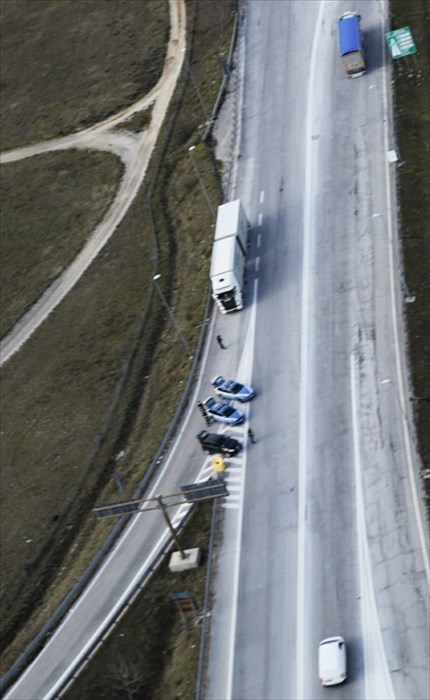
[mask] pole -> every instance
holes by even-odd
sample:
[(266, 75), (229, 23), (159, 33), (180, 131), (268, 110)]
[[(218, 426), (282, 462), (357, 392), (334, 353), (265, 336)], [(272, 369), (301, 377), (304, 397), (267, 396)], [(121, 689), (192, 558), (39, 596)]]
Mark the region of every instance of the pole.
[(165, 506), (162, 500), (162, 496), (157, 496), (156, 498), (158, 502), (163, 515), (167, 525), (172, 535), (173, 540), (180, 553), (182, 559), (186, 559), (186, 556), (176, 536), (176, 533), (172, 525)]
[(193, 355), (190, 347), (179, 327), (176, 321), (175, 317), (160, 288), (158, 284), (158, 280), (162, 275), (158, 274), (153, 276), (153, 280), (158, 293), (163, 304), (168, 313), (174, 327), (183, 345), (189, 360), (193, 359)]
[(213, 208), (207, 191), (203, 181), (200, 174), (197, 164), (192, 152), (195, 148), (195, 145), (189, 147), (188, 152), (190, 156), (192, 164), (198, 179), (200, 186), (202, 190), (209, 209), (213, 219), (215, 222), (215, 213)]

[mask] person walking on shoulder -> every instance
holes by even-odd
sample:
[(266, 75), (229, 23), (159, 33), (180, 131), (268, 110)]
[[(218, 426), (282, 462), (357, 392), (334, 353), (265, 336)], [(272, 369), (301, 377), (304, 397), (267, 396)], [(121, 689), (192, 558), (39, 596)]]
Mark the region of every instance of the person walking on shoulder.
[(223, 342), (222, 336), (219, 333), (216, 337), (216, 339), (218, 343), (220, 348), (222, 349), (226, 349), (226, 348)]
[(254, 435), (254, 434), (251, 428), (248, 428), (247, 434), (248, 432), (248, 437), (251, 443), (253, 444), (257, 443), (256, 442)]

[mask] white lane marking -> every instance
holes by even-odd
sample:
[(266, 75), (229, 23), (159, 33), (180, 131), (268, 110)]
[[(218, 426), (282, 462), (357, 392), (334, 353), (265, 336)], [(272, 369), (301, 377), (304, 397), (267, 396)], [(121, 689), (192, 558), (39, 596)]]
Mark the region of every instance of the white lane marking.
[(261, 244), (261, 233), (258, 233), (257, 240), (257, 248), (260, 248)]
[(229, 500), (222, 503), (222, 507), (228, 509), (240, 510), (239, 509), (239, 502), (236, 503), (231, 501)]
[(263, 214), (261, 213), (259, 213), (258, 218), (258, 226), (260, 226), (261, 227), (263, 219)]
[[(430, 581), (430, 564), (428, 544), (423, 519), (423, 512), (420, 506), (417, 488), (417, 478), (415, 472), (411, 441), (408, 425), (407, 414), (408, 410), (404, 390), (402, 367), (400, 352), (400, 335), (398, 323), (402, 310), (397, 315), (396, 302), (396, 288), (395, 281), (396, 277), (394, 259), (392, 223), (392, 209), (389, 164), (386, 160), (386, 188), (387, 210), (387, 222), (389, 245), (389, 264), (392, 314), (395, 340), (395, 349), (397, 376), (397, 384), (399, 388), (399, 399), (401, 410), (403, 431), (411, 492), (424, 564), (428, 581)], [(388, 102), (386, 81), (383, 75), (383, 98), (384, 114), (388, 117)], [(385, 153), (389, 151), (388, 118), (386, 118), (384, 124)], [(384, 32), (382, 32), (381, 37), (383, 56), (387, 56), (387, 49), (385, 41)], [(386, 6), (383, 17), (389, 17)]]
[(264, 203), (265, 195), (265, 191), (261, 191), (260, 194), (260, 204)]
[(258, 272), (259, 271), (259, 267), (260, 259), (258, 256), (255, 260), (255, 272)]
[(360, 614), (361, 618), (364, 673), (364, 700), (394, 700), (395, 696), (384, 648), (373, 585), (371, 565), (367, 539), (360, 456), (357, 396), (359, 389), (356, 377), (355, 357), (352, 353), (350, 360), (351, 407), (352, 417), (354, 465), (356, 502), (356, 523), (358, 547), (360, 594)]
[(304, 680), (305, 666), (304, 659), (305, 591), (306, 522), (307, 442), (308, 386), (309, 307), (311, 278), (309, 272), (313, 221), (312, 216), (312, 191), (313, 187), (312, 168), (313, 149), (318, 148), (318, 141), (312, 141), (312, 120), (314, 112), (314, 89), (316, 73), (317, 44), (320, 34), (325, 1), (323, 0), (319, 5), (313, 38), (307, 92), (307, 106), (305, 139), (306, 145), (305, 166), (304, 213), (303, 236), (304, 240), (302, 270), (301, 350), (300, 365), (300, 415), (299, 438), (297, 550), (296, 615), (296, 700), (304, 700)]
[[(236, 634), (240, 567), (244, 500), (243, 493), (246, 475), (247, 451), (244, 449), (242, 467), (243, 477), (241, 488), (241, 493), (239, 507), (235, 562), (231, 613), (231, 623), (227, 657), (228, 670), (227, 671), (227, 684), (225, 696), (225, 700), (232, 700)], [(242, 355), (239, 371), (239, 376), (244, 377), (244, 383), (252, 386), (251, 377), (254, 353), (254, 343), (256, 318), (258, 278), (254, 280), (253, 299), (248, 330), (244, 346), (245, 348), (249, 348), (249, 352)], [(249, 408), (249, 403), (245, 405)]]

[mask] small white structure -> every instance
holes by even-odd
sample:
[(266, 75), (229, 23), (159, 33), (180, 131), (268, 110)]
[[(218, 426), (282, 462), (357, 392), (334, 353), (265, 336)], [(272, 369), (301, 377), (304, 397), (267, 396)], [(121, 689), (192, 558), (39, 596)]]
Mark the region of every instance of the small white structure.
[(186, 557), (182, 559), (181, 552), (177, 551), (173, 552), (170, 559), (169, 566), (169, 570), (172, 572), (178, 572), (186, 570), (193, 569), (198, 567), (201, 559), (201, 552), (200, 548), (196, 548), (184, 551), (185, 556)]

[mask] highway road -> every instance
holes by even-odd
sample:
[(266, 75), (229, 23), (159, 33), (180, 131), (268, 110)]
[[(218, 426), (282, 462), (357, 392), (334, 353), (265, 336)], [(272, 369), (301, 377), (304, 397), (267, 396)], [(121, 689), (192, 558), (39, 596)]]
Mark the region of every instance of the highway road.
[[(351, 81), (345, 77), (337, 51), (336, 20), (342, 12), (353, 9), (348, 2), (248, 2), (243, 52), (245, 69), (242, 109), (242, 130), (236, 194), (241, 197), (254, 225), (249, 267), (248, 307), (239, 319), (226, 319), (226, 328), (237, 322), (244, 338), (247, 324), (254, 327), (251, 380), (259, 393), (250, 409), (250, 420), (258, 441), (246, 454), (238, 511), (227, 512), (216, 586), (217, 596), (213, 612), (207, 700), (263, 700), (336, 698), (353, 699), (421, 699), (429, 695), (428, 638), (428, 553), (417, 496), (409, 405), (403, 384), (403, 346), (393, 183), (395, 165), (388, 165), (388, 151), (394, 149), (383, 34), (387, 9), (385, 2), (360, 2), (369, 71), (366, 76)], [(319, 685), (316, 649), (321, 638), (342, 634), (348, 646), (349, 676), (347, 684), (326, 690)]]
[[(252, 224), (245, 309), (236, 315), (212, 317), (207, 348), (194, 398), (175, 443), (151, 492), (165, 494), (210, 472), (194, 437), (204, 424), (194, 402), (211, 394), (209, 380), (216, 372), (253, 384), (258, 396), (246, 407), (248, 423), (228, 432), (244, 441), (248, 424), (258, 440), (229, 462), (226, 476), (230, 494), (224, 505), (223, 543), (218, 561), (206, 700), (315, 700), (327, 696), (352, 700), (421, 700), (428, 695), (428, 560), (415, 479), (409, 404), (405, 398), (401, 312), (392, 172), (387, 164), (387, 151), (394, 149), (382, 33), (387, 9), (385, 2), (360, 1), (369, 65), (369, 74), (356, 80), (346, 80), (337, 54), (335, 19), (350, 7), (346, 1), (249, 1), (237, 68), (245, 73), (239, 99), (241, 112), (240, 153), (230, 198), (241, 197)], [(166, 536), (163, 517), (153, 512), (137, 515), (100, 572), (38, 658), (6, 696), (20, 700), (54, 697), (143, 571)], [(337, 634), (345, 636), (349, 654), (349, 677), (346, 685), (326, 690), (319, 686), (315, 650), (321, 638)], [(213, 340), (220, 332), (228, 349), (222, 351)]]

